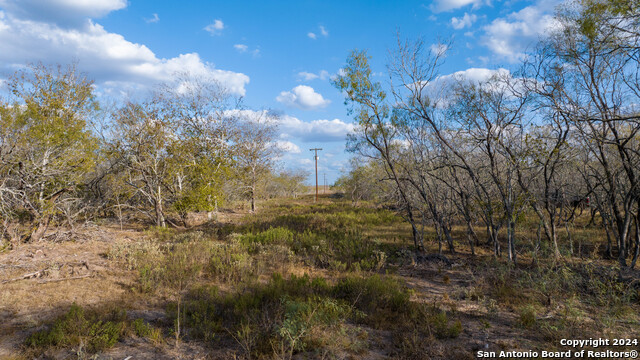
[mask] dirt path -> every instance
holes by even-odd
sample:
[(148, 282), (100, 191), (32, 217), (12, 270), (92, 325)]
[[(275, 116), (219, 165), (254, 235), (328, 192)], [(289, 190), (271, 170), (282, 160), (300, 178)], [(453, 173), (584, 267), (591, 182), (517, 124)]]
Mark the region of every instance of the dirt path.
[(113, 227), (101, 226), (81, 229), (75, 241), (53, 242), (43, 242), (31, 244), (21, 244), (18, 248), (0, 255), (0, 359), (15, 355), (25, 338), (39, 324), (64, 312), (73, 303), (89, 306), (107, 302), (120, 302), (125, 293), (132, 275), (117, 268), (106, 257), (112, 243), (116, 241), (132, 241), (140, 237), (140, 232), (133, 230), (120, 230)]

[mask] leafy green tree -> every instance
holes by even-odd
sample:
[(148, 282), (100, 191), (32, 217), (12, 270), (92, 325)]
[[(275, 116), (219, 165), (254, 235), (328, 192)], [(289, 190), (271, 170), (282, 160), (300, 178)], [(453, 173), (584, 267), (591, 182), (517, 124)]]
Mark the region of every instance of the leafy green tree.
[(65, 203), (79, 196), (87, 181), (88, 175), (94, 168), (99, 144), (88, 128), (88, 122), (99, 106), (93, 95), (93, 82), (78, 72), (74, 65), (50, 67), (41, 64), (30, 66), (17, 72), (9, 79), (8, 86), (11, 93), (10, 101), (0, 105), (0, 196), (3, 204), (1, 208), (3, 219), (28, 220), (32, 225), (26, 233), (26, 239), (37, 241), (43, 237), (53, 218), (60, 213)]
[(227, 112), (232, 105), (226, 92), (214, 82), (196, 79), (180, 73), (174, 81), (160, 86), (147, 101), (139, 103), (128, 103), (114, 113), (114, 127), (110, 146), (113, 156), (119, 159), (120, 174), (125, 180), (128, 204), (154, 221), (157, 226), (166, 226), (168, 211), (178, 212), (184, 224), (189, 211), (212, 211), (222, 200), (222, 183), (232, 165), (232, 145), (237, 131), (235, 117)]

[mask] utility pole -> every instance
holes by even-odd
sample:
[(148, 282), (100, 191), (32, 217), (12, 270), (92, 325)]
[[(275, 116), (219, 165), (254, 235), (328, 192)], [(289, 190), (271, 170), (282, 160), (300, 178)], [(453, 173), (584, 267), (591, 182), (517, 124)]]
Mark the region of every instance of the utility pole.
[(315, 188), (316, 192), (315, 197), (315, 202), (317, 202), (318, 198), (318, 178), (317, 165), (318, 157), (317, 153), (323, 149), (321, 148), (312, 148), (314, 149), (310, 149), (310, 151), (314, 151), (315, 155), (314, 154), (315, 166)]

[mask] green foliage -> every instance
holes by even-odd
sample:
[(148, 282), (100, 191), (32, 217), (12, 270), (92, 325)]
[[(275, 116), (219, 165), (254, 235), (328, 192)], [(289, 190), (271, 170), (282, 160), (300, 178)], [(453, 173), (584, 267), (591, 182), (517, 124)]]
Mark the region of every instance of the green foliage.
[(78, 205), (77, 199), (83, 197), (89, 173), (94, 170), (98, 157), (98, 140), (90, 131), (89, 122), (93, 113), (98, 110), (98, 105), (94, 98), (92, 81), (77, 72), (75, 66), (52, 68), (41, 64), (28, 67), (13, 74), (7, 83), (12, 96), (11, 103), (0, 102), (0, 164), (0, 179), (5, 189), (0, 214), (5, 219), (20, 221), (30, 220), (37, 225), (27, 236), (41, 237), (53, 217), (63, 212), (65, 208), (73, 209)]
[(408, 306), (410, 296), (408, 290), (391, 277), (384, 277), (377, 275), (365, 278), (353, 277), (346, 278), (338, 282), (332, 290), (335, 297), (342, 299), (354, 304), (357, 308), (367, 313), (373, 313), (388, 312), (390, 316), (394, 313), (403, 312)]
[(528, 305), (526, 306), (520, 310), (519, 315), (519, 324), (524, 327), (527, 328), (531, 328), (535, 326), (537, 322), (536, 317), (536, 313), (535, 309), (532, 305)]
[(131, 327), (136, 336), (149, 338), (152, 339), (157, 339), (157, 334), (159, 330), (155, 328), (145, 321), (144, 319), (138, 318), (131, 322)]
[(156, 241), (146, 239), (136, 242), (128, 242), (120, 241), (113, 244), (110, 249), (107, 255), (110, 260), (116, 261), (121, 263), (129, 270), (135, 270), (156, 262), (161, 259), (162, 259), (164, 250), (162, 245)]
[(246, 234), (240, 237), (240, 241), (243, 245), (247, 246), (251, 246), (253, 244), (267, 245), (278, 244), (290, 244), (293, 242), (294, 234), (291, 230), (281, 227), (276, 227), (254, 234)]
[(27, 338), (26, 345), (32, 348), (45, 349), (50, 347), (59, 348), (77, 346), (81, 344), (85, 344), (87, 352), (94, 353), (107, 349), (111, 347), (122, 338), (127, 327), (126, 314), (124, 311), (117, 311), (107, 316), (108, 320), (102, 320), (97, 313), (87, 312), (82, 308), (74, 304), (67, 313), (56, 320), (50, 329), (36, 332)]
[(429, 319), (433, 327), (434, 335), (438, 338), (443, 339), (450, 338), (454, 338), (458, 337), (462, 330), (462, 326), (461, 321), (457, 320), (452, 323), (448, 317), (446, 312), (440, 311)]
[[(372, 239), (362, 233), (366, 230), (370, 230), (373, 226), (386, 226), (397, 223), (399, 219), (396, 215), (386, 210), (361, 208), (352, 208), (348, 210), (336, 205), (322, 205), (309, 209), (294, 208), (287, 210), (289, 214), (276, 216), (269, 220), (252, 222), (240, 227), (229, 227), (223, 231), (244, 232), (246, 234), (234, 236), (251, 254), (256, 254), (275, 245), (286, 246), (296, 255), (307, 263), (315, 266), (339, 270), (343, 269), (351, 271), (378, 271), (385, 267), (388, 258), (387, 251), (376, 239)], [(298, 213), (303, 211), (311, 213)]]
[(235, 243), (229, 244), (212, 244), (211, 250), (211, 256), (209, 261), (205, 268), (208, 273), (221, 280), (227, 282), (238, 282), (246, 280), (255, 273), (256, 268), (253, 265), (252, 259), (244, 246)]
[[(314, 349), (329, 348), (331, 344), (338, 342), (352, 347), (354, 351), (361, 351), (359, 332), (347, 332), (348, 322), (376, 323), (383, 328), (394, 329), (420, 320), (415, 305), (409, 301), (409, 290), (394, 279), (388, 277), (374, 276), (367, 278), (352, 277), (343, 279), (333, 286), (322, 278), (312, 278), (307, 275), (285, 278), (275, 273), (267, 284), (251, 283), (234, 293), (220, 294), (215, 287), (198, 287), (187, 294), (184, 304), (185, 314), (184, 322), (191, 335), (200, 339), (211, 341), (220, 337), (229, 336), (236, 340), (248, 356), (276, 356), (289, 358), (294, 354)], [(441, 317), (437, 325), (434, 320), (432, 325), (437, 333), (443, 336), (457, 336), (457, 324), (451, 325), (445, 314), (444, 326)], [(170, 315), (178, 316), (173, 306)], [(386, 321), (380, 321), (382, 312)]]

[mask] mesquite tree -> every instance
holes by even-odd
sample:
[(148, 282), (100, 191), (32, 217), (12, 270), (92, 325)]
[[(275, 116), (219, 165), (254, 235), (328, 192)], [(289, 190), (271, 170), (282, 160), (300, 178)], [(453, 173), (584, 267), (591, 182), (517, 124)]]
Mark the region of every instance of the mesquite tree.
[[(88, 179), (88, 175), (94, 168), (97, 151), (97, 142), (87, 126), (92, 114), (98, 107), (93, 95), (93, 82), (77, 71), (74, 65), (67, 67), (47, 67), (43, 65), (35, 65), (16, 72), (7, 83), (12, 96), (9, 102), (0, 104), (0, 198), (3, 233), (8, 232), (14, 223), (28, 221), (30, 225), (21, 237), (26, 240), (37, 241), (43, 237), (53, 219), (64, 210), (67, 202), (75, 203)], [(77, 210), (70, 214), (79, 215)]]

